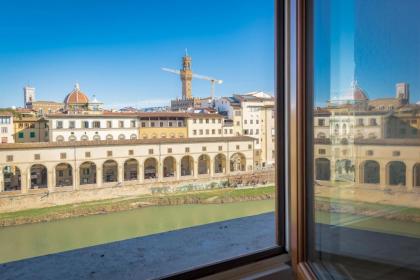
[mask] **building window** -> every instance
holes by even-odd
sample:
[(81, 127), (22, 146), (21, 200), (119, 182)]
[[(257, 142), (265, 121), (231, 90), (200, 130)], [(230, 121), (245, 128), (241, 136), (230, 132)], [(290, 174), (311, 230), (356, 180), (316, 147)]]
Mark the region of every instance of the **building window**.
[(400, 151), (393, 151), (392, 154), (392, 156), (400, 156)]
[(209, 122), (209, 119), (206, 119), (206, 124), (210, 123)]
[(377, 120), (375, 118), (371, 118), (369, 121), (370, 126), (376, 126), (377, 124)]
[(206, 129), (206, 135), (209, 135), (209, 129)]
[(172, 153), (172, 148), (168, 148), (167, 151), (167, 153)]
[(62, 129), (63, 127), (63, 122), (61, 121), (57, 121), (56, 124), (56, 128), (58, 129)]
[(148, 152), (149, 155), (152, 155), (153, 153), (153, 149), (149, 149)]
[(212, 133), (213, 135), (216, 134), (216, 130), (214, 129), (212, 129)]
[(199, 131), (199, 135), (203, 135), (203, 129), (200, 129)]
[(107, 157), (112, 157), (113, 153), (112, 151), (107, 151)]
[(137, 121), (133, 120), (131, 122), (131, 128), (136, 128), (136, 122)]
[(34, 154), (34, 160), (40, 160), (41, 156), (40, 158), (40, 154)]
[(197, 135), (197, 130), (193, 130), (193, 135)]
[(60, 159), (66, 159), (67, 158), (66, 153), (60, 153)]
[(322, 155), (326, 154), (326, 150), (324, 149), (319, 149), (318, 152), (318, 154)]
[(318, 126), (325, 126), (325, 119), (318, 119)]
[(30, 138), (35, 138), (36, 137), (36, 133), (34, 132), (30, 132)]
[(24, 132), (19, 132), (18, 135), (19, 140), (20, 139), (24, 139)]
[(216, 122), (216, 120), (214, 119), (212, 119), (212, 123), (215, 124)]
[(373, 156), (374, 154), (373, 150), (367, 150), (366, 153), (367, 156)]
[(164, 125), (164, 123), (162, 122), (160, 122), (160, 127), (163, 127)]
[(221, 135), (222, 133), (222, 129), (218, 129), (218, 134)]
[(204, 146), (202, 146), (202, 151), (207, 151), (207, 148)]
[(94, 121), (93, 124), (93, 128), (100, 128), (101, 126), (100, 125), (100, 121)]
[(182, 127), (183, 126), (183, 122), (178, 122), (178, 127)]
[(252, 145), (250, 143), (248, 146), (248, 149), (252, 149)]
[(189, 153), (190, 152), (190, 148), (188, 147), (186, 147), (185, 150), (186, 153)]
[(13, 155), (7, 155), (6, 158), (7, 163), (8, 162), (12, 162), (13, 160)]
[(90, 158), (91, 156), (91, 152), (85, 152), (85, 156), (86, 158)]
[(142, 122), (141, 125), (141, 127), (146, 127), (146, 123), (144, 122)]
[(218, 123), (221, 124), (222, 120), (220, 119), (218, 119)]
[(124, 128), (124, 121), (119, 121), (119, 128)]
[(112, 121), (107, 121), (107, 128), (112, 128)]
[(69, 127), (70, 129), (74, 129), (75, 127), (75, 121), (70, 121), (69, 123)]
[(197, 122), (197, 120), (195, 119), (193, 119), (193, 123), (196, 124)]
[(131, 149), (128, 151), (128, 155), (134, 155), (134, 150)]

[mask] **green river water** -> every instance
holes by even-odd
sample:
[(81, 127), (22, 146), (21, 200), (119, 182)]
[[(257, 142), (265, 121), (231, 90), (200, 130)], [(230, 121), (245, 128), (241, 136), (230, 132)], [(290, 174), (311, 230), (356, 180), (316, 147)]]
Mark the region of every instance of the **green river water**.
[(265, 200), (263, 201), (255, 201), (221, 204), (207, 204), (149, 207), (128, 211), (73, 218), (45, 223), (31, 224), (10, 227), (0, 228), (0, 263), (38, 256), (122, 240), (210, 223), (274, 211), (274, 200)]
[[(147, 207), (129, 211), (82, 217), (73, 218), (45, 223), (31, 224), (10, 227), (0, 228), (0, 263), (1, 263), (96, 245), (179, 229), (200, 225), (270, 212), (274, 211), (274, 200), (270, 200), (220, 204), (207, 204)], [(409, 222), (359, 216), (357, 215), (316, 212), (316, 222), (373, 231), (420, 238), (420, 223)]]

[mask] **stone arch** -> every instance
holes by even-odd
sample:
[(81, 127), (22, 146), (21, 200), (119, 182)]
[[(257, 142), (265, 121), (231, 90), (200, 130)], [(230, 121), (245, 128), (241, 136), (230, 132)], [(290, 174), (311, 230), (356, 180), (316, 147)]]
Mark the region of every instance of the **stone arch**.
[(109, 134), (106, 136), (106, 140), (109, 141), (113, 140), (113, 135)]
[(153, 179), (158, 177), (158, 161), (154, 158), (147, 158), (144, 162), (144, 178), (147, 179)]
[(100, 141), (101, 139), (100, 135), (94, 135), (93, 138), (94, 141)]
[(21, 173), (20, 169), (16, 166), (5, 166), (2, 171), (3, 171), (3, 175), (4, 191), (10, 191), (21, 190)]
[(373, 160), (368, 160), (364, 162), (363, 162), (360, 169), (360, 177), (363, 181), (363, 183), (368, 184), (379, 184), (380, 182), (380, 166), (378, 162)]
[(64, 137), (60, 135), (56, 137), (56, 142), (64, 142)]
[(55, 180), (56, 178), (55, 186), (58, 187), (72, 186), (73, 184), (73, 169), (71, 165), (66, 163), (59, 163), (55, 168)]
[(86, 135), (82, 135), (81, 137), (81, 141), (88, 141), (89, 139), (90, 138)]
[(120, 134), (118, 137), (118, 140), (125, 140), (126, 138), (124, 134)]
[(96, 184), (96, 177), (97, 172), (96, 168), (96, 164), (90, 161), (82, 163), (79, 167), (80, 181), (80, 185), (91, 184)]
[(139, 165), (137, 160), (132, 158), (127, 160), (126, 160), (124, 164), (124, 181), (127, 181), (138, 180), (138, 167)]
[(330, 160), (326, 158), (319, 158), (315, 159), (315, 179), (317, 180), (328, 181), (332, 178), (331, 177)]
[(187, 155), (181, 159), (181, 176), (189, 176), (193, 175), (194, 171), (194, 160), (191, 156)]
[(40, 164), (35, 164), (31, 166), (30, 171), (30, 187), (31, 189), (46, 188), (48, 187), (48, 171), (47, 169), (44, 165)]
[(69, 137), (69, 141), (72, 142), (77, 141), (77, 140), (76, 136), (72, 135), (70, 136)]
[(355, 178), (355, 167), (352, 161), (348, 159), (338, 159), (340, 160), (336, 160), (335, 167), (335, 176), (336, 180), (343, 181), (349, 181), (354, 182)]
[(135, 134), (131, 134), (130, 139), (132, 140), (136, 140), (137, 139), (137, 135)]
[(176, 161), (174, 157), (170, 156), (167, 156), (163, 161), (163, 177), (174, 177), (176, 174)]
[(245, 156), (241, 153), (235, 153), (231, 156), (230, 161), (230, 170), (231, 172), (246, 171), (246, 160)]
[(108, 160), (103, 163), (103, 169), (102, 167), (103, 173), (103, 181), (104, 183), (117, 182), (118, 180), (118, 163), (114, 160)]
[(319, 132), (317, 135), (317, 139), (325, 139), (326, 138), (326, 134), (323, 132)]
[(413, 167), (413, 179), (414, 187), (420, 187), (420, 163), (416, 163)]
[(199, 156), (198, 161), (198, 174), (200, 175), (209, 174), (210, 172), (210, 158), (208, 155), (204, 154), (203, 154)]
[(342, 138), (340, 141), (341, 144), (344, 145), (348, 145), (348, 143), (349, 143), (347, 138)]
[(399, 161), (392, 161), (387, 164), (387, 181), (389, 185), (404, 185), (405, 187), (406, 181), (406, 166), (403, 162)]
[(215, 156), (214, 163), (214, 167), (215, 173), (225, 173), (226, 171), (226, 156), (223, 154), (218, 154)]

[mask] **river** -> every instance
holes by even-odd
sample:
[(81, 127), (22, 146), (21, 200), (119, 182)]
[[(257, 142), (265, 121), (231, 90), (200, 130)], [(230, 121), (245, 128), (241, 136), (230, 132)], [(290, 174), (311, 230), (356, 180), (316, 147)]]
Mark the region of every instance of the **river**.
[(134, 210), (90, 216), (72, 218), (45, 223), (31, 224), (2, 228), (0, 230), (0, 263), (7, 262), (80, 248), (122, 240), (205, 224), (270, 212), (274, 210), (274, 200), (269, 200), (219, 204), (206, 204), (146, 207)]

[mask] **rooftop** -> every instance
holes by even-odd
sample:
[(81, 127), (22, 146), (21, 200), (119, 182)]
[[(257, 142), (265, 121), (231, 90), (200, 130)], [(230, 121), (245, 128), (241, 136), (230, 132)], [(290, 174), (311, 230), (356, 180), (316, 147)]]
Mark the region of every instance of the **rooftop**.
[(53, 148), (72, 148), (81, 147), (104, 146), (145, 145), (149, 145), (153, 144), (157, 145), (162, 144), (178, 144), (201, 143), (226, 142), (254, 141), (256, 140), (251, 137), (245, 136), (236, 136), (232, 137), (214, 137), (192, 138), (176, 138), (152, 139), (118, 140), (85, 141), (65, 142), (48, 142), (26, 143), (20, 143), (0, 144), (0, 150), (32, 149)]

